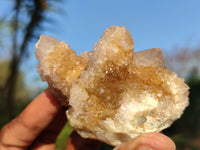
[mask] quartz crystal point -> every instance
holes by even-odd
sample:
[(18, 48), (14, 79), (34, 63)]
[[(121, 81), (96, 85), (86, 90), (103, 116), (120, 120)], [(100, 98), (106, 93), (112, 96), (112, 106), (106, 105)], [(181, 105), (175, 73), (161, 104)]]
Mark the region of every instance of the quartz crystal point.
[(91, 52), (84, 52), (79, 56), (64, 42), (60, 42), (56, 39), (52, 37), (41, 35), (40, 39), (36, 45), (36, 55), (40, 63), (37, 67), (39, 73), (43, 81), (47, 81), (50, 87), (57, 96), (63, 105), (70, 105), (66, 113), (71, 125), (82, 137), (96, 139), (115, 146), (132, 139), (143, 133), (150, 132), (158, 132), (170, 126), (174, 121), (180, 117), (188, 103), (188, 86), (184, 83), (184, 79), (180, 78), (174, 73), (170, 73), (170, 71), (163, 66), (163, 60), (162, 51), (157, 48), (147, 50), (135, 53), (133, 50), (134, 43), (128, 30), (123, 26), (110, 26), (104, 33), (98, 43), (94, 45), (94, 50)]

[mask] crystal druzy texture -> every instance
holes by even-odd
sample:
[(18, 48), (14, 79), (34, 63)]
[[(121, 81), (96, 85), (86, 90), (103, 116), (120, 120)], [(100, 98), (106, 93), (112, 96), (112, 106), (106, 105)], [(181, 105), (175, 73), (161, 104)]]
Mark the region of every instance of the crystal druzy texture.
[(163, 66), (163, 60), (162, 51), (157, 48), (147, 50), (135, 53), (133, 49), (134, 42), (128, 30), (123, 26), (112, 26), (105, 30), (98, 43), (94, 45), (93, 51), (83, 53), (79, 56), (64, 42), (60, 42), (55, 38), (43, 35), (41, 35), (40, 39), (36, 45), (36, 55), (40, 63), (37, 67), (39, 73), (43, 81), (47, 81), (50, 87), (57, 96), (63, 105), (70, 106), (66, 113), (71, 125), (82, 137), (96, 139), (115, 146), (134, 138), (143, 133), (150, 132), (158, 132), (170, 126), (174, 121), (180, 117), (188, 103), (188, 86), (184, 83), (184, 79), (178, 77), (176, 73), (172, 73)]

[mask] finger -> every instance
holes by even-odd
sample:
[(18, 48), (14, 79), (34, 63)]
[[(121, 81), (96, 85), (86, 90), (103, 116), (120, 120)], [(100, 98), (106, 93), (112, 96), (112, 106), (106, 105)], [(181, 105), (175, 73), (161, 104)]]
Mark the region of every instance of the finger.
[(67, 143), (66, 150), (98, 150), (100, 147), (102, 143), (96, 140), (86, 139), (83, 138), (75, 132), (73, 132), (70, 137)]
[(46, 150), (55, 150), (55, 143), (58, 135), (66, 123), (67, 121), (65, 114), (65, 108), (62, 108), (55, 118), (54, 119), (45, 130), (42, 131), (42, 132), (33, 143), (29, 149), (36, 149), (41, 150), (39, 149)]
[(36, 99), (32, 101), (20, 115), (8, 124), (4, 126), (0, 133), (0, 141), (1, 145), (8, 147), (14, 147), (25, 148), (29, 146), (40, 133), (44, 130), (57, 114), (59, 111), (61, 107), (49, 90), (46, 90), (40, 94)]
[(114, 150), (125, 150), (123, 149), (130, 150), (152, 150), (150, 149), (157, 150), (176, 150), (176, 147), (173, 141), (168, 137), (160, 133), (147, 133), (142, 135), (137, 138), (130, 141), (122, 144), (115, 148)]

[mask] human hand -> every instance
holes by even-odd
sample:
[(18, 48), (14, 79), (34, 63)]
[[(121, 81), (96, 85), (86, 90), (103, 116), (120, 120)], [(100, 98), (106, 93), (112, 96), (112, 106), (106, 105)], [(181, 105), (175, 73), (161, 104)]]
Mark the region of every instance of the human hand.
[[(61, 130), (66, 122), (65, 109), (61, 107), (58, 101), (54, 97), (49, 90), (46, 90), (43, 92), (29, 104), (21, 114), (3, 127), (0, 132), (0, 150), (7, 149), (12, 149), (21, 150), (28, 149), (49, 150), (55, 150), (55, 142), (58, 135)], [(95, 150), (100, 146), (100, 142), (92, 140), (88, 140), (84, 139), (77, 135), (78, 134), (73, 133), (69, 140), (66, 150), (74, 150), (84, 146), (85, 150), (91, 150), (89, 149)]]
[[(57, 136), (62, 128), (66, 122), (65, 111), (60, 105), (50, 92), (47, 90), (43, 92), (29, 104), (21, 114), (12, 121), (3, 127), (0, 132), (0, 149), (15, 149), (19, 150), (28, 149), (48, 150), (55, 149), (55, 143)], [(150, 149), (159, 150), (175, 150), (175, 145), (171, 139), (160, 133), (149, 133), (141, 135), (137, 138), (130, 141), (122, 144), (114, 149), (117, 150), (134, 150), (138, 149), (143, 150), (152, 150)], [(100, 147), (101, 143), (97, 141), (93, 140), (84, 139), (74, 132), (69, 139), (65, 150), (76, 150), (80, 149), (87, 150), (96, 150)]]
[(176, 147), (173, 141), (168, 137), (160, 133), (145, 133), (147, 134), (142, 134), (142, 135), (128, 142), (126, 142), (116, 147), (114, 150), (176, 150)]

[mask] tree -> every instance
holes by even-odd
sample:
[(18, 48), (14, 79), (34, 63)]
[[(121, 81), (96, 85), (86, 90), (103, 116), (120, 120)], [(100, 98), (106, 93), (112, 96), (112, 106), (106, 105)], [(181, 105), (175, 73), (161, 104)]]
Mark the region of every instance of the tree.
[(190, 72), (195, 68), (197, 69), (197, 73), (199, 76), (200, 70), (200, 47), (197, 46), (196, 48), (184, 47), (178, 47), (174, 48), (172, 52), (168, 54), (169, 55), (165, 57), (165, 65), (172, 71), (178, 73), (178, 75), (185, 78), (186, 79), (191, 75)]
[[(5, 82), (1, 85), (0, 89), (1, 93), (5, 93), (2, 95), (4, 95), (1, 99), (2, 103), (6, 106), (2, 108), (5, 115), (10, 119), (15, 116), (14, 115), (14, 111), (13, 113), (14, 108), (17, 80), (20, 73), (19, 72), (19, 65), (20, 67), (22, 61), (24, 60), (28, 61), (25, 58), (26, 54), (28, 54), (28, 46), (30, 41), (34, 38), (39, 38), (39, 32), (41, 31), (42, 23), (45, 21), (47, 21), (45, 17), (46, 13), (51, 9), (48, 8), (50, 8), (60, 1), (58, 0), (15, 0), (13, 4), (13, 9), (11, 10), (15, 12), (13, 14), (10, 18), (3, 17), (0, 21), (1, 25), (3, 22), (7, 27), (8, 25), (11, 32), (10, 36), (12, 37), (12, 46), (10, 51), (10, 55), (9, 59), (8, 64), (7, 77), (5, 78)], [(26, 18), (24, 21), (24, 17)]]
[[(26, 88), (26, 86), (23, 79), (24, 79), (24, 75), (20, 70), (19, 72), (16, 80), (15, 103), (15, 107), (13, 109), (13, 113), (15, 114), (19, 114), (20, 111), (27, 105), (29, 101), (28, 102), (27, 98), (30, 99), (31, 92), (30, 89)], [(9, 73), (8, 67), (9, 63), (9, 61), (3, 60), (5, 61), (0, 61), (0, 66), (1, 70), (0, 75), (0, 89), (4, 89), (2, 87), (5, 85), (6, 79)], [(0, 129), (7, 121), (8, 123), (9, 119), (6, 115), (5, 117), (5, 112), (3, 112), (4, 108), (6, 104), (6, 102), (4, 101), (0, 101)], [(1, 98), (1, 100), (4, 100), (6, 97), (7, 96), (5, 92), (1, 90), (0, 92)]]

